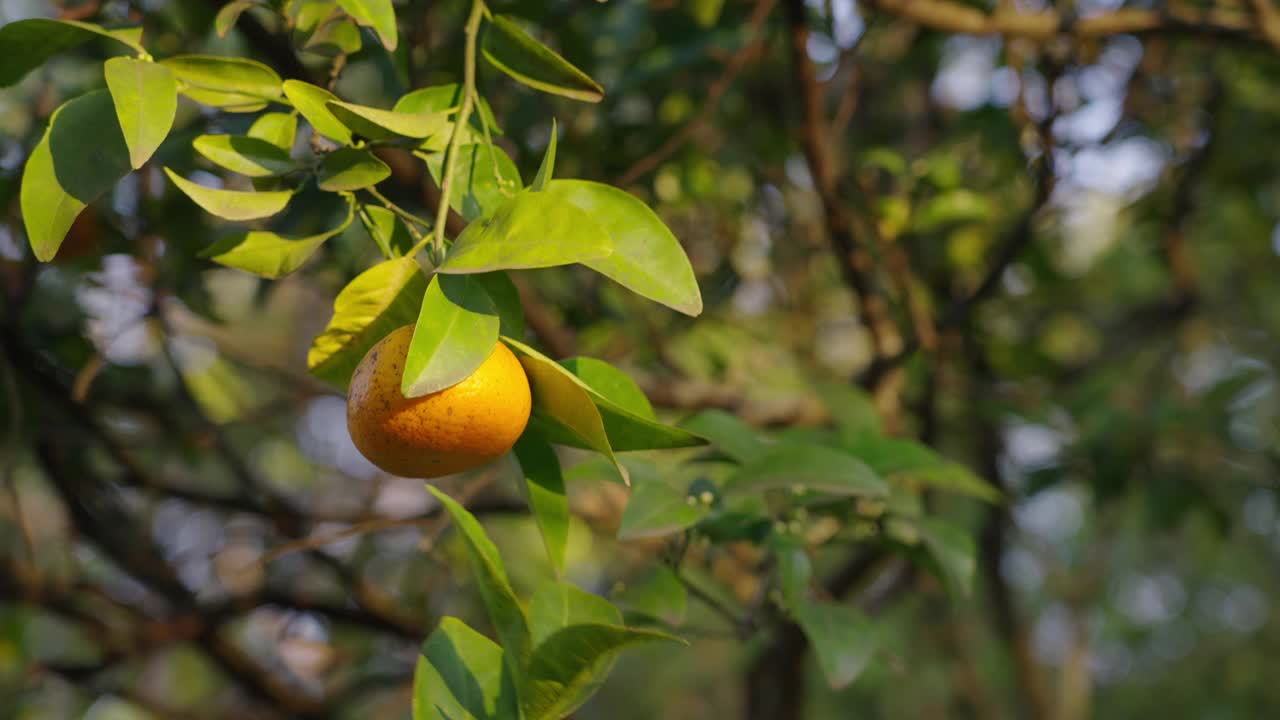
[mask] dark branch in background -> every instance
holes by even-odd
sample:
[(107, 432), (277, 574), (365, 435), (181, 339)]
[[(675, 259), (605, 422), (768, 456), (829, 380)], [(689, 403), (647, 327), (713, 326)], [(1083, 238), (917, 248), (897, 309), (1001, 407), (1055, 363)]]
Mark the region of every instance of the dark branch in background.
[(705, 100), (699, 112), (665, 142), (651, 153), (637, 161), (616, 179), (615, 185), (626, 186), (655, 169), (694, 136), (713, 116), (723, 96), (747, 62), (757, 54), (763, 45), (765, 36), (764, 23), (778, 0), (757, 0), (754, 8), (746, 23), (748, 39), (727, 61), (719, 77), (707, 87)]
[(801, 111), (800, 140), (814, 186), (822, 205), (826, 229), (836, 255), (837, 264), (845, 282), (855, 295), (864, 325), (870, 330), (874, 357), (879, 358), (887, 349), (889, 324), (884, 303), (873, 288), (871, 256), (866, 245), (869, 228), (861, 227), (846, 204), (841, 201), (838, 191), (838, 171), (835, 164), (838, 155), (832, 145), (827, 123), (823, 90), (817, 80), (815, 68), (808, 54), (809, 32), (804, 0), (785, 0), (783, 7), (786, 16), (794, 84), (800, 96)]
[[(313, 74), (301, 61), (292, 48), (287, 35), (283, 36), (272, 35), (250, 12), (242, 12), (237, 19), (236, 27), (252, 47), (269, 61), (270, 65), (285, 79), (295, 79), (315, 83), (316, 79)], [(207, 0), (215, 13), (225, 5), (230, 4), (230, 0)]]

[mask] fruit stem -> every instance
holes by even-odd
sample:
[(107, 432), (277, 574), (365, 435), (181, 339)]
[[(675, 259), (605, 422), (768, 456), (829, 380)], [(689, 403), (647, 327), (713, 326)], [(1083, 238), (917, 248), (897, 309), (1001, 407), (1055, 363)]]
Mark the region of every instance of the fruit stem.
[(458, 116), (455, 120), (447, 150), (441, 185), (441, 196), (434, 229), (434, 252), (437, 262), (443, 262), (445, 250), (445, 228), (448, 216), (455, 169), (462, 136), (467, 126), (473, 107), (475, 92), (476, 56), (476, 42), (485, 7), (483, 0), (473, 0), (465, 30), (464, 77), (462, 103)]

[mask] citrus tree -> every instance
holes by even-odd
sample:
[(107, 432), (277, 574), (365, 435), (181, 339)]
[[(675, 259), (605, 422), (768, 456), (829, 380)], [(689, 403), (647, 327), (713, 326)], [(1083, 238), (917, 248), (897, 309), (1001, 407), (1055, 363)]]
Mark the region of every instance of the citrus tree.
[[(434, 7), (383, 0), (240, 0), (88, 10), (0, 25), (0, 87), (26, 87), (40, 119), (0, 189), (14, 196), (30, 261), (5, 266), (4, 395), (38, 418), (22, 461), (48, 479), (86, 547), (74, 573), (52, 570), (32, 532), (16, 533), (27, 552), (2, 566), (18, 600), (35, 601), (93, 629), (95, 663), (47, 666), (68, 679), (122, 694), (132, 680), (111, 674), (116, 662), (175, 643), (190, 644), (268, 712), (288, 717), (356, 716), (365, 711), (349, 694), (375, 682), (384, 645), (354, 642), (365, 669), (325, 655), (331, 688), (292, 684), (223, 633), (266, 605), (409, 640), (418, 652), (389, 665), (411, 667), (412, 696), (392, 699), (416, 718), (556, 720), (598, 707), (601, 717), (632, 717), (605, 681), (634, 650), (664, 661), (729, 642), (753, 658), (741, 673), (746, 717), (801, 718), (808, 658), (828, 689), (847, 692), (870, 667), (902, 672), (901, 629), (876, 614), (914, 588), (929, 620), (973, 604), (978, 574), (1022, 712), (1046, 718), (1050, 704), (1002, 569), (1012, 522), (1001, 476), (1005, 416), (1048, 424), (1070, 412), (1078, 448), (1020, 482), (1027, 495), (1070, 481), (1081, 466), (1100, 496), (1175, 452), (1192, 399), (1162, 400), (1150, 426), (1130, 394), (1104, 403), (1086, 386), (1066, 409), (1045, 400), (1098, 362), (1075, 306), (1074, 275), (1031, 245), (1053, 198), (1071, 136), (1054, 83), (1095, 67), (1096, 39), (1165, 30), (1262, 43), (1277, 32), (1231, 13), (1158, 15), (1135, 7), (1072, 25), (1058, 13), (990, 14), (959, 3), (865, 3), (896, 19), (864, 50), (840, 4), (691, 2), (652, 39), (633, 8), (615, 8), (606, 30), (529, 3), (473, 0)], [(387, 519), (357, 483), (322, 508), (280, 478), (303, 470), (294, 444), (259, 436), (300, 398), (341, 396), (344, 412), (320, 416), (365, 458), (329, 454), (341, 474), (428, 481), (419, 516)], [(1016, 94), (974, 121), (899, 122), (929, 88), (918, 69), (944, 53), (932, 32), (1006, 35)], [(1160, 295), (1151, 313), (1176, 327), (1200, 298), (1183, 240), (1193, 204), (1178, 185), (1163, 258), (1131, 257), (1098, 284), (1118, 289), (1097, 304), (1122, 308), (1146, 291)], [(621, 102), (603, 116), (590, 109), (655, 77), (674, 84), (701, 53), (731, 50), (695, 113), (689, 91), (672, 91), (657, 108)], [(216, 510), (218, 592), (210, 596), (167, 541), (200, 525), (195, 508)], [(813, 324), (856, 349), (815, 380), (773, 354)], [(101, 303), (82, 338), (43, 298), (66, 298), (65, 272), (124, 289)], [(787, 318), (754, 335), (737, 316), (702, 317), (704, 302), (748, 308), (781, 286), (796, 295)], [(411, 523), (427, 528), (400, 569), (377, 582), (379, 546), (333, 549)], [(724, 106), (734, 119), (718, 147), (691, 149), (742, 67), (762, 56), (757, 82)], [(616, 38), (657, 47), (624, 76), (584, 71)], [(627, 126), (680, 121), (682, 129), (628, 165)], [(1237, 413), (1255, 375), (1222, 377), (1204, 407)], [(1260, 65), (1227, 53), (1244, 107), (1259, 106)], [(634, 357), (700, 382), (667, 383), (578, 352)], [(595, 576), (574, 571), (584, 526), (611, 544)], [(1173, 517), (1205, 504), (1194, 487), (1149, 495)], [(755, 117), (784, 86), (798, 131)], [(251, 385), (227, 362), (250, 334), (269, 351), (238, 355), (262, 377)], [(771, 233), (788, 237), (789, 266), (762, 273)], [(859, 68), (867, 66), (889, 102), (864, 109)], [(1179, 180), (1198, 174), (1207, 143), (1186, 142)], [(1256, 237), (1258, 207), (1226, 208), (1227, 219)], [(1161, 116), (1143, 120), (1180, 140), (1204, 132)], [(305, 359), (269, 339), (305, 330), (311, 337)], [(733, 249), (715, 244), (728, 215), (746, 216)], [(975, 309), (1003, 292), (1019, 297), (1035, 299), (978, 316)], [(984, 694), (960, 671), (965, 705), (981, 716)], [(948, 421), (967, 453), (942, 453), (939, 426)], [(590, 131), (605, 138), (590, 159), (572, 145)], [(1221, 78), (1211, 78), (1189, 105), (1221, 98)], [(967, 669), (972, 650), (934, 638)], [(537, 539), (502, 524), (507, 514), (526, 518)], [(59, 74), (71, 77), (58, 93), (30, 89)], [(1096, 67), (1127, 63), (1120, 41)], [(1261, 459), (1223, 440), (1241, 465)], [(844, 157), (842, 134), (857, 138), (857, 158)], [(1083, 669), (1063, 669), (1064, 698)], [(327, 585), (302, 572), (303, 562), (330, 575)], [(1040, 348), (1025, 327), (1050, 327)], [(1262, 110), (1243, 121), (1275, 129)], [(821, 80), (814, 62), (831, 49)]]

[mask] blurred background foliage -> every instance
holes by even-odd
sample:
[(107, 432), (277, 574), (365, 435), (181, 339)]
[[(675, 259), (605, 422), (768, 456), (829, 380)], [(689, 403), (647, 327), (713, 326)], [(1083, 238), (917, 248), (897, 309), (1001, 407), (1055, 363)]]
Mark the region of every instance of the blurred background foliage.
[[(632, 371), (668, 420), (716, 407), (770, 432), (803, 436), (849, 418), (851, 381), (871, 389), (888, 432), (924, 441), (1006, 490), (1008, 503), (993, 509), (959, 497), (925, 497), (933, 512), (961, 523), (978, 539), (978, 581), (970, 595), (951, 599), (933, 575), (877, 566), (844, 591), (874, 614), (884, 648), (850, 689), (831, 692), (796, 637), (758, 606), (772, 571), (751, 542), (692, 547), (698, 587), (685, 608), (662, 608), (695, 643), (636, 651), (578, 718), (1262, 718), (1280, 711), (1280, 505), (1277, 500), (1280, 327), (1280, 37), (1271, 0), (1162, 3), (1086, 0), (1054, 2), (787, 0), (541, 0), (490, 3), (543, 28), (543, 37), (607, 88), (595, 106), (529, 92), (482, 67), (480, 85), (506, 132), (500, 140), (528, 178), (559, 119), (559, 174), (617, 183), (653, 205), (685, 245), (700, 279), (708, 311), (695, 321), (642, 301), (580, 268), (519, 276), (531, 331), (552, 355), (594, 354)], [(56, 105), (103, 82), (97, 69), (108, 48), (89, 43), (0, 93), (0, 285), (3, 289), (3, 492), (0, 498), (0, 718), (408, 717), (408, 680), (420, 638), (445, 613), (485, 627), (465, 563), (420, 482), (382, 476), (349, 443), (341, 396), (305, 374), (305, 354), (341, 286), (378, 257), (362, 228), (352, 226), (297, 275), (271, 283), (197, 259), (219, 227), (164, 181), (160, 164), (197, 177), (212, 170), (189, 149), (199, 133), (245, 130), (252, 115), (218, 115), (183, 101), (173, 135), (150, 164), (80, 218), (54, 264), (36, 267), (21, 228), (16, 199), (22, 164)], [(409, 89), (457, 79), (463, 2), (397, 3), (404, 43), (391, 55), (351, 26), (294, 53), (278, 16), (252, 7), (224, 38), (214, 28), (219, 1), (155, 0), (66, 3), (0, 0), (0, 23), (51, 15), (142, 26), (154, 55), (200, 52), (261, 58), (285, 76), (324, 80), (337, 59), (339, 96), (383, 108)], [(617, 599), (648, 582), (664, 543), (614, 540), (627, 492), (590, 464), (570, 472), (575, 512), (569, 578)], [(540, 543), (501, 467), (446, 484), (483, 516), (524, 592), (548, 572)], [(388, 151), (388, 195), (410, 209), (431, 209), (438, 195), (419, 163)], [(339, 211), (318, 194), (297, 199), (277, 227), (296, 235), (335, 225)], [(844, 569), (852, 542), (826, 546), (813, 557), (819, 577)], [(1003, 33), (998, 12), (1055, 18), (1045, 31)], [(1153, 21), (1112, 33), (1102, 21), (1131, 11)], [(654, 454), (651, 472), (679, 479), (678, 456)], [(750, 613), (746, 627), (725, 622), (714, 606)]]

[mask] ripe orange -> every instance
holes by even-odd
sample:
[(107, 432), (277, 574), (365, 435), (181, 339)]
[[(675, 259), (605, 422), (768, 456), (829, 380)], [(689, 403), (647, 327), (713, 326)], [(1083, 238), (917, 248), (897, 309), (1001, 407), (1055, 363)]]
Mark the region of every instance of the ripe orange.
[(531, 409), (531, 395), (527, 377), (518, 359), (502, 342), (472, 375), (454, 386), (417, 398), (406, 398), (401, 392), (401, 377), (414, 326), (398, 328), (369, 350), (354, 372), (347, 396), (348, 429), (356, 446), (370, 461), (388, 473), (407, 477), (434, 478), (484, 465), (509, 451), (526, 427)]

